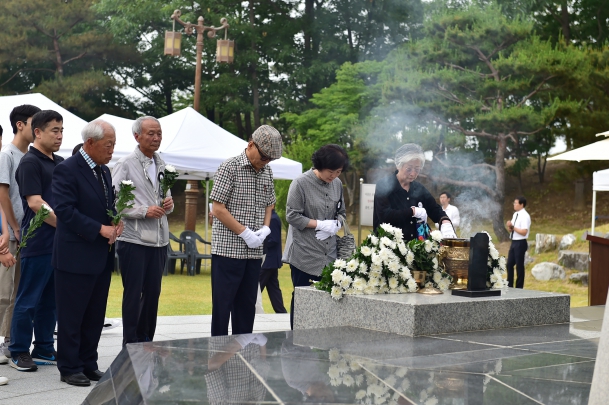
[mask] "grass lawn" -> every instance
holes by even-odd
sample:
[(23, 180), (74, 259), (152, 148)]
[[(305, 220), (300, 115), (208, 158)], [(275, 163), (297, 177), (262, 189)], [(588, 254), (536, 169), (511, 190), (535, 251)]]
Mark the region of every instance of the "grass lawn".
[[(211, 314), (211, 289), (210, 262), (203, 262), (201, 273), (193, 277), (179, 273), (179, 264), (176, 269), (176, 274), (171, 274), (163, 278), (162, 291), (159, 306), (159, 316), (180, 315), (192, 315)], [(567, 270), (566, 280), (538, 281), (531, 276), (531, 269), (535, 264), (546, 261), (556, 262), (558, 252), (551, 252), (535, 255), (532, 248), (529, 252), (536, 261), (526, 266), (525, 289), (554, 292), (567, 293), (571, 295), (571, 307), (588, 306), (588, 288), (568, 281), (568, 277), (573, 271)], [(120, 276), (113, 273), (107, 311), (107, 317), (116, 318), (121, 316), (122, 286)], [(279, 280), (285, 306), (288, 311), (291, 299), (292, 289), (289, 265), (284, 265), (279, 271)], [(582, 230), (578, 231), (567, 229), (578, 238), (571, 250), (588, 251), (588, 242), (581, 240)], [(557, 233), (556, 227), (552, 225), (535, 224), (534, 233)], [(263, 294), (263, 306), (266, 313), (274, 313), (266, 291)], [(178, 237), (183, 227), (183, 223), (170, 223), (170, 231)], [(498, 246), (500, 253), (507, 256), (509, 248), (509, 242), (504, 242)], [(204, 237), (205, 231), (204, 224), (198, 223), (197, 232)], [(604, 225), (597, 228), (598, 232), (609, 232), (609, 225)], [(363, 227), (361, 237), (365, 238), (368, 234), (371, 227)], [(357, 226), (351, 228), (357, 240)], [(204, 252), (204, 246), (199, 243), (199, 251)], [(534, 234), (529, 237), (529, 241), (534, 241)], [(285, 245), (285, 229), (282, 237)], [(484, 229), (493, 229), (490, 225)], [(495, 241), (494, 233), (490, 232)], [(177, 248), (177, 244), (172, 242)]]

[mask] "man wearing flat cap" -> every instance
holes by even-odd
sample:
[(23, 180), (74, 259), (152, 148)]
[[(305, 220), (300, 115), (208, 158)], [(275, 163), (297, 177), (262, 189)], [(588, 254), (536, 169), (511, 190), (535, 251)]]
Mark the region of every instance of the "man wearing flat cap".
[(273, 175), (268, 163), (281, 157), (282, 151), (282, 141), (280, 133), (271, 126), (263, 125), (254, 132), (243, 153), (223, 162), (216, 173), (210, 198), (213, 200), (212, 251), (212, 321), (211, 332), (212, 336), (228, 335), (228, 323), (231, 318), (232, 334), (244, 334), (251, 333), (253, 329), (255, 310), (264, 240), (270, 233), (271, 214), (276, 201), (273, 182)]

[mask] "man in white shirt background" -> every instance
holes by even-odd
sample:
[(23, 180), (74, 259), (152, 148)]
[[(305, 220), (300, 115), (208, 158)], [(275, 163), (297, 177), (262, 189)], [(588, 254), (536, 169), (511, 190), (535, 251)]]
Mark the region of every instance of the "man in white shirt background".
[[(444, 191), (440, 193), (439, 198), (442, 208), (451, 221), (453, 226), (456, 232), (459, 226), (460, 222), (460, 216), (458, 208), (455, 206), (450, 204), (452, 195), (448, 192)], [(436, 224), (436, 228), (440, 228), (438, 224)]]
[(514, 287), (514, 266), (516, 266), (517, 276), (515, 288), (523, 288), (525, 275), (525, 254), (528, 248), (527, 239), (530, 231), (531, 221), (530, 214), (525, 210), (526, 204), (526, 199), (520, 196), (515, 199), (513, 204), (515, 212), (511, 220), (507, 221), (506, 223), (512, 242), (509, 250), (507, 263), (508, 287)]

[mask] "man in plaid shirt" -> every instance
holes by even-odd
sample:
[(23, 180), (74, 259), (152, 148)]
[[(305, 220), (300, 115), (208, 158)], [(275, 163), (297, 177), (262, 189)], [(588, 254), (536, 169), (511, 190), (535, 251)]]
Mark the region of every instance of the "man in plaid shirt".
[(271, 160), (280, 159), (282, 152), (282, 142), (280, 133), (271, 126), (263, 125), (256, 130), (243, 153), (227, 160), (221, 164), (214, 178), (214, 185), (210, 197), (213, 201), (212, 250), (212, 321), (211, 332), (212, 336), (228, 335), (229, 317), (232, 321), (232, 334), (244, 334), (251, 333), (253, 329), (257, 293), (264, 239), (270, 234), (270, 223), (272, 210), (276, 201), (275, 197), (272, 171), (268, 164)]

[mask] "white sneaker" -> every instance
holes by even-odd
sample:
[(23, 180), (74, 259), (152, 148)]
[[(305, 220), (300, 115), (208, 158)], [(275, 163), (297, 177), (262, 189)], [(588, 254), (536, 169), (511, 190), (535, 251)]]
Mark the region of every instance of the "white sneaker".
[(3, 354), (4, 354), (5, 357), (10, 358), (10, 352), (8, 349), (9, 344), (5, 342), (1, 342), (0, 345), (0, 355)]
[[(9, 360), (4, 354), (0, 353), (0, 364), (7, 364)], [(0, 378), (2, 378), (1, 376)], [(1, 383), (0, 385), (2, 385)]]
[(0, 385), (6, 385), (8, 383), (8, 379), (5, 377), (1, 377), (0, 375)]

